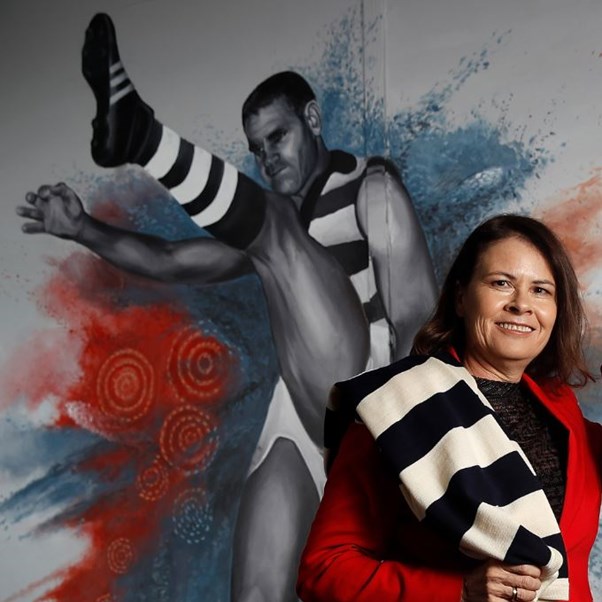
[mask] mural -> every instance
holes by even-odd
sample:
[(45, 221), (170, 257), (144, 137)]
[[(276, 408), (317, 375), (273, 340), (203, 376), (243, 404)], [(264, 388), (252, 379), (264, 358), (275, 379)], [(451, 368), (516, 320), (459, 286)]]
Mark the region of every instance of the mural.
[[(463, 39), (438, 38), (447, 62), (429, 69), (429, 46), (416, 41), (414, 32), (442, 28), (447, 13), (424, 25), (425, 3), (316, 3), (309, 32), (296, 47), (293, 35), (301, 21), (287, 21), (283, 56), (262, 59), (236, 90), (228, 116), (207, 110), (192, 128), (183, 126), (175, 112), (159, 123), (162, 78), (187, 83), (144, 54), (149, 48), (134, 33), (146, 23), (155, 35), (164, 24), (161, 3), (111, 11), (119, 40), (108, 18), (78, 9), (71, 35), (68, 83), (77, 79), (85, 95), (77, 164), (46, 148), (26, 179), (4, 173), (18, 192), (8, 210), (21, 203), (21, 218), (11, 217), (10, 241), (20, 250), (3, 268), (2, 303), (33, 308), (26, 329), (19, 308), (1, 350), (2, 431), (0, 520), (3, 524), (0, 599), (100, 600), (293, 599), (294, 563), (323, 485), (319, 444), (324, 395), (331, 382), (408, 350), (407, 319), (417, 326), (459, 240), (482, 218), (505, 209), (541, 216), (567, 241), (580, 272), (593, 326), (590, 358), (600, 364), (600, 174), (581, 139), (566, 124), (562, 103), (572, 98), (561, 75), (542, 120), (520, 102), (520, 81), (499, 93), (489, 78), (512, 72), (517, 49), (536, 54), (515, 12), (501, 9), (495, 26), (454, 21)], [(251, 90), (273, 73), (292, 71), (310, 83), (309, 113), (297, 114), (290, 105), (263, 99), (246, 116), (242, 133), (226, 129)], [(592, 69), (599, 68), (597, 47), (571, 30), (561, 39)], [(97, 256), (69, 242), (16, 233), (25, 216), (31, 232), (42, 230), (89, 246)], [(588, 412), (599, 419), (599, 384), (580, 395)], [(602, 560), (597, 550), (591, 563), (595, 589), (602, 595)], [(406, 74), (390, 58), (420, 52), (424, 52)], [(151, 68), (159, 107), (136, 77)], [(305, 125), (287, 151), (281, 140), (293, 123)], [(189, 2), (181, 2), (185, 15), (172, 20), (185, 31), (184, 16), (201, 18)], [(86, 239), (75, 227), (83, 219), (96, 234)], [(226, 53), (211, 68), (226, 72), (231, 63)], [(38, 549), (40, 554), (24, 571), (20, 559)], [(250, 21), (242, 39), (267, 27)], [(557, 7), (541, 27), (559, 22), (562, 10)], [(215, 25), (215, 15), (205, 13), (204, 32)], [(203, 149), (175, 134), (176, 128), (202, 144)], [(212, 86), (205, 98), (227, 102)], [(36, 189), (63, 180), (69, 187)], [(96, 112), (92, 135), (85, 124)], [(558, 164), (566, 165), (567, 176), (559, 177)], [(431, 269), (422, 230), (434, 261)]]

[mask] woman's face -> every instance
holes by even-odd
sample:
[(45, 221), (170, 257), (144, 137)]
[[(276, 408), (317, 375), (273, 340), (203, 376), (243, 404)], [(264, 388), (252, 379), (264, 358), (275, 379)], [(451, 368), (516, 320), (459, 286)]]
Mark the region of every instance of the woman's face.
[(555, 281), (548, 263), (542, 254), (530, 243), (517, 236), (492, 243), (482, 254), (478, 261), (472, 278), (466, 287), (457, 292), (456, 313), (464, 319), (466, 342), (464, 362), (468, 370), (475, 376), (497, 380), (518, 381), (527, 366), (545, 347), (551, 336), (557, 313)]

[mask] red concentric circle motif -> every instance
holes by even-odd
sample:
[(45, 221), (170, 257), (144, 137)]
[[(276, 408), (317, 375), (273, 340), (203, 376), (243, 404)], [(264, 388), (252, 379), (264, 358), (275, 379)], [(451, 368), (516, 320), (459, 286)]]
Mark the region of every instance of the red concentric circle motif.
[(230, 379), (233, 357), (232, 353), (229, 347), (214, 337), (206, 335), (191, 326), (178, 335), (171, 348), (169, 358), (169, 376), (177, 394), (180, 400), (186, 402), (201, 402), (210, 403), (218, 400), (222, 397)]
[(120, 537), (112, 541), (108, 547), (107, 552), (107, 560), (109, 568), (112, 572), (119, 574), (125, 574), (133, 564), (135, 557), (135, 553), (134, 548), (130, 540), (124, 537)]
[(136, 486), (139, 496), (146, 501), (155, 501), (163, 497), (169, 489), (169, 476), (168, 469), (164, 462), (160, 457), (156, 457), (151, 464), (142, 469), (136, 479)]
[(153, 401), (155, 384), (154, 369), (148, 360), (138, 351), (126, 348), (115, 352), (106, 359), (98, 372), (97, 383), (97, 392), (100, 408), (104, 414), (123, 423), (130, 423), (140, 419), (147, 413)]
[(163, 458), (171, 465), (187, 472), (194, 472), (205, 468), (211, 460), (217, 447), (217, 435), (207, 415), (196, 407), (190, 406), (181, 406), (172, 411), (166, 418), (161, 428), (160, 435), (160, 447)]

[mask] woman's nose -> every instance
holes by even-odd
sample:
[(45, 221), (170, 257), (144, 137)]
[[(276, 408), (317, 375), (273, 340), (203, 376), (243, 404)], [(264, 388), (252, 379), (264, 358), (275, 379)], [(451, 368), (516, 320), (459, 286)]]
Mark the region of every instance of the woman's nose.
[(515, 289), (514, 293), (509, 301), (507, 305), (507, 309), (513, 313), (524, 313), (530, 311), (531, 307), (529, 301), (528, 293), (519, 289)]

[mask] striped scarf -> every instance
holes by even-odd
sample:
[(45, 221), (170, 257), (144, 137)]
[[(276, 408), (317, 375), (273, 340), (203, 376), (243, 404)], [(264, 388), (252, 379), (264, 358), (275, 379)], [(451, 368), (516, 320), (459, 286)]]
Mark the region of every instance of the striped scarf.
[[(463, 366), (447, 353), (431, 357), (411, 356), (389, 366), (365, 373), (334, 385), (326, 427), (340, 435), (343, 430), (337, 423), (337, 416), (350, 417), (353, 410), (370, 431), (385, 459), (399, 477), (401, 493), (418, 520), (430, 525), (452, 541), (463, 554), (478, 559), (496, 559), (509, 564), (530, 564), (542, 567), (542, 584), (536, 600), (568, 600), (569, 584), (565, 549), (556, 519), (539, 481), (520, 446), (505, 433), (488, 401), (480, 391), (474, 379)], [(326, 439), (326, 444), (336, 448), (336, 441)]]

